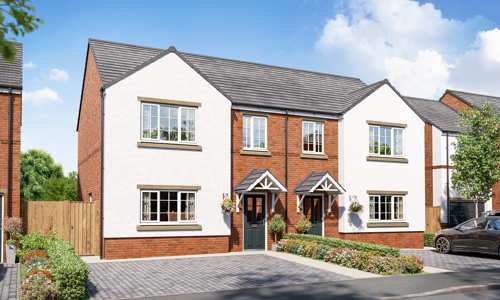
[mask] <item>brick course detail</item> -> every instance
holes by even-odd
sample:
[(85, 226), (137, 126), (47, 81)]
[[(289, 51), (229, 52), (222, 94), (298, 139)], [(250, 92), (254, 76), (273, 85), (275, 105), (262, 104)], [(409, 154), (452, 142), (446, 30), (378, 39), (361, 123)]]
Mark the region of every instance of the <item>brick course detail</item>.
[(402, 248), (417, 249), (422, 249), (424, 244), (423, 236), (423, 232), (381, 232), (379, 233), (341, 233), (340, 238), (347, 240), (363, 242), (382, 245), (392, 247)]

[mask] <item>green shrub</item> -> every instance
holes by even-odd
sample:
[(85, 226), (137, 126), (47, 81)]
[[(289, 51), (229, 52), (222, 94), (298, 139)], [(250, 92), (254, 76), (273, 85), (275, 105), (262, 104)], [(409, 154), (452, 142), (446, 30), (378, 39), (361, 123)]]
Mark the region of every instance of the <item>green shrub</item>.
[(406, 255), (402, 257), (403, 266), (405, 269), (404, 273), (411, 274), (420, 274), (424, 267), (424, 263), (420, 256), (412, 255)]
[(87, 293), (88, 285), (87, 281), (89, 273), (89, 268), (79, 256), (75, 254), (73, 246), (69, 242), (59, 239), (55, 239), (57, 240), (51, 241), (47, 250), (49, 257), (49, 263), (56, 287), (58, 295), (58, 299), (81, 299), (85, 297)]
[(297, 234), (287, 233), (283, 235), (283, 239), (290, 239), (306, 241), (313, 241), (323, 245), (335, 248), (339, 247), (368, 252), (372, 252), (383, 257), (388, 255), (398, 257), (400, 256), (400, 249), (398, 248), (390, 247), (379, 245), (361, 242), (352, 241), (334, 238), (324, 237), (314, 235), (302, 234)]
[(435, 234), (436, 233), (424, 233), (424, 246), (427, 247), (433, 247), (433, 238)]
[(50, 242), (56, 240), (55, 236), (57, 233), (57, 229), (51, 233), (49, 237), (47, 237), (40, 232), (34, 231), (26, 235), (15, 235), (21, 245), (16, 251), (16, 256), (20, 259), (28, 252), (34, 250), (46, 250)]
[(312, 223), (307, 219), (305, 215), (302, 214), (301, 217), (295, 226), (294, 226), (297, 231), (298, 232), (302, 233), (306, 232), (311, 229), (312, 225)]

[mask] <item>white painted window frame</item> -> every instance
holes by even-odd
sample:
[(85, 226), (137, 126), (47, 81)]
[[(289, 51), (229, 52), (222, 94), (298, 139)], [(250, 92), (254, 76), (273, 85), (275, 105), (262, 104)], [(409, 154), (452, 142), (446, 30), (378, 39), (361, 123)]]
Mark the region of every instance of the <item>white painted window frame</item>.
[[(382, 126), (376, 125), (369, 125), (369, 127), (368, 132), (370, 136), (370, 130), (372, 128), (378, 128), (378, 153), (370, 153), (370, 149), (368, 155), (370, 156), (391, 157), (405, 157), (406, 153), (406, 149), (405, 142), (406, 141), (405, 134), (406, 131), (405, 128), (399, 127)], [(380, 154), (381, 143), (380, 142), (381, 128), (390, 128), (391, 130), (391, 153), (390, 155), (384, 154)], [(394, 154), (395, 136), (394, 131), (397, 130), (402, 130), (402, 140), (403, 150), (401, 155), (396, 155)], [(369, 144), (370, 142), (370, 137), (369, 135), (368, 138)]]
[[(140, 123), (140, 140), (145, 141), (152, 141), (161, 143), (172, 144), (198, 144), (198, 109), (193, 107), (183, 106), (168, 105), (160, 104), (155, 103), (141, 102)], [(161, 140), (160, 137), (161, 131), (160, 133), (161, 113), (161, 107), (176, 108), (178, 109), (178, 141), (169, 141)], [(158, 136), (156, 139), (150, 138), (143, 138), (143, 127), (144, 121), (143, 123), (144, 111), (144, 105), (157, 106), (158, 108)], [(181, 141), (181, 131), (182, 109), (185, 109), (194, 111), (195, 117), (195, 141)]]
[[(145, 225), (169, 225), (190, 223), (191, 224), (197, 224), (198, 206), (198, 200), (197, 191), (188, 190), (190, 191), (182, 190), (140, 190), (140, 224)], [(178, 209), (177, 214), (177, 221), (173, 222), (174, 221), (160, 221), (160, 192), (177, 192), (177, 205)], [(143, 192), (157, 193), (158, 211), (158, 217), (156, 221), (143, 221)], [(194, 202), (195, 200), (195, 213), (194, 220), (187, 220), (181, 221), (181, 193), (194, 193), (195, 197)]]
[[(406, 208), (407, 204), (406, 197), (405, 195), (388, 195), (370, 194), (368, 197), (368, 217), (370, 222), (402, 222), (406, 220)], [(389, 220), (383, 220), (380, 218), (381, 212), (380, 206), (381, 206), (381, 196), (390, 197), (390, 201), (391, 213), (390, 215), (391, 219)], [(394, 219), (394, 197), (401, 197), (403, 200), (403, 218), (399, 219)], [(378, 218), (372, 219), (370, 217), (370, 197), (379, 197), (378, 206), (379, 210), (378, 208), (379, 213)]]
[[(245, 150), (260, 151), (269, 151), (267, 150), (268, 142), (268, 128), (267, 117), (263, 116), (249, 115), (245, 114), (244, 116), (243, 114), (242, 139), (243, 149)], [(264, 119), (265, 131), (264, 129), (265, 135), (265, 148), (255, 147), (254, 142), (254, 120), (257, 119)], [(244, 147), (243, 140), (243, 133), (245, 129), (244, 124), (244, 119), (246, 118), (250, 118), (250, 147)]]
[[(315, 154), (324, 155), (325, 151), (324, 134), (325, 136), (324, 126), (324, 122), (313, 121), (309, 121), (303, 120), (302, 125), (302, 138), (301, 136), (302, 142), (302, 153), (307, 154)], [(321, 126), (321, 132), (322, 132), (321, 136), (322, 142), (321, 140), (322, 150), (321, 152), (311, 151), (304, 151), (304, 125), (308, 123), (310, 124), (314, 124), (313, 136), (313, 140), (314, 148), (316, 148), (316, 142), (317, 144), (315, 130), (316, 130), (316, 126)]]

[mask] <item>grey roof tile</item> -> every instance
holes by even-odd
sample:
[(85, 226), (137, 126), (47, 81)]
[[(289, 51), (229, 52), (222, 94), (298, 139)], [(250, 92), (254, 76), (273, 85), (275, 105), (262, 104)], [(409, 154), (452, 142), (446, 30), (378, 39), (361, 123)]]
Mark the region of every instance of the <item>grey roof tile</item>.
[[(313, 172), (308, 175), (293, 191), (295, 193), (305, 192), (309, 192), (324, 176), (328, 174), (329, 175), (333, 178), (333, 177), (328, 171), (318, 172), (313, 171)], [(341, 185), (337, 182), (337, 184)]]
[(6, 87), (10, 87), (20, 89), (22, 89), (23, 69), (23, 43), (13, 43), (18, 51), (16, 55), (13, 63), (5, 62), (0, 56), (0, 86)]
[(497, 110), (500, 110), (500, 97), (478, 94), (471, 93), (460, 91), (451, 90), (447, 90), (444, 94), (449, 93), (454, 96), (468, 104), (472, 106), (476, 105), (480, 106), (487, 102), (488, 101), (490, 101)]
[(449, 132), (458, 132), (466, 129), (463, 127), (458, 127), (456, 124), (458, 120), (459, 116), (458, 112), (441, 101), (426, 99), (411, 97), (404, 97), (408, 104), (413, 108), (416, 113), (428, 122), (442, 131)]
[(234, 192), (245, 191), (256, 181), (259, 177), (267, 171), (269, 171), (269, 169), (265, 168), (267, 169), (255, 169), (250, 172), (241, 182), (236, 185), (233, 189)]

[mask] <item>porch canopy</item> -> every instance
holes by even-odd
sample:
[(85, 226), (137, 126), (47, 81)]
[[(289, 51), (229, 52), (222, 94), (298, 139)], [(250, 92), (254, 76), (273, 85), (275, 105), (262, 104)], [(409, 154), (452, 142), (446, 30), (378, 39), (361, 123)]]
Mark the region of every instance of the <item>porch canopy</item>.
[[(328, 171), (322, 172), (312, 172), (309, 176), (304, 179), (294, 190), (297, 195), (297, 213), (300, 213), (300, 206), (304, 198), (307, 194), (314, 193), (326, 193), (328, 196), (328, 212), (331, 213), (331, 207), (335, 201), (338, 195), (347, 192), (333, 177)], [(332, 199), (332, 195), (336, 196)]]
[(279, 198), (282, 193), (287, 192), (287, 190), (276, 178), (267, 168), (265, 169), (255, 169), (248, 174), (244, 179), (233, 188), (233, 190), (236, 194), (236, 212), (239, 213), (239, 206), (243, 197), (245, 193), (256, 192), (268, 192), (272, 193), (272, 212), (275, 213), (275, 205)]

